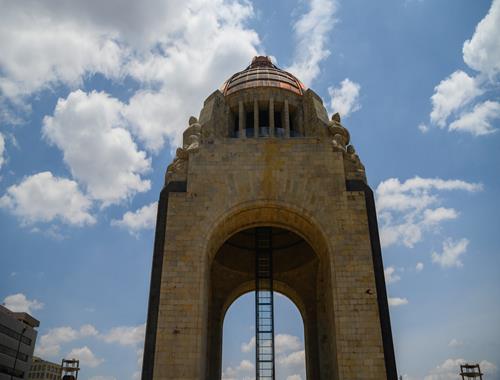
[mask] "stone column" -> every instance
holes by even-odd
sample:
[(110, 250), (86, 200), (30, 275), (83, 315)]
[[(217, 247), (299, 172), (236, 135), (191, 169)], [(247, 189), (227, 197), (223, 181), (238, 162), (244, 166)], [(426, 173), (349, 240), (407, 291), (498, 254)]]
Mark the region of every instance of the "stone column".
[(284, 124), (285, 132), (285, 136), (286, 138), (290, 137), (290, 124), (289, 111), (289, 107), (288, 100), (285, 100), (284, 103), (284, 119), (285, 123)]
[(259, 135), (259, 112), (258, 101), (256, 100), (254, 100), (254, 137), (256, 137), (256, 139)]
[(243, 101), (239, 101), (239, 138), (244, 138), (246, 137), (245, 122), (245, 111)]
[(275, 133), (275, 128), (274, 109), (274, 102), (273, 98), (270, 98), (269, 103), (269, 135), (270, 137), (274, 137)]

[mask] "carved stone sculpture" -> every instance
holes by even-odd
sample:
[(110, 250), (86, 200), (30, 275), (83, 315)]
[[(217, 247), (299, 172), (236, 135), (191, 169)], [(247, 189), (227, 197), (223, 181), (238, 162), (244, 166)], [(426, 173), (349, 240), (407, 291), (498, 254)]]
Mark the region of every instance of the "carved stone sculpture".
[(187, 173), (187, 166), (190, 152), (194, 152), (198, 151), (200, 145), (201, 127), (196, 117), (192, 116), (189, 120), (189, 126), (183, 134), (183, 146), (176, 150), (176, 155), (172, 163), (168, 166), (166, 174), (166, 182), (170, 181), (176, 176), (186, 177)]

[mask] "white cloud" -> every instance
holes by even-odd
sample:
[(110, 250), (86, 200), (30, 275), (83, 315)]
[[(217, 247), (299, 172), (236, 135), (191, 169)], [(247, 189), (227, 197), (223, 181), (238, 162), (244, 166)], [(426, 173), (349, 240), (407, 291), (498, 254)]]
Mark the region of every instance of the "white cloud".
[(255, 380), (255, 365), (248, 360), (242, 360), (237, 367), (228, 367), (223, 371), (222, 376), (222, 380)]
[(146, 205), (139, 209), (133, 212), (131, 211), (126, 212), (120, 220), (112, 220), (111, 223), (112, 225), (124, 228), (128, 230), (131, 234), (135, 234), (144, 229), (150, 229), (154, 228), (156, 220), (157, 210), (157, 202), (153, 202), (152, 204)]
[(430, 117), (431, 121), (443, 129), (446, 125), (448, 117), (452, 115), (457, 116), (448, 127), (449, 132), (456, 130), (470, 133), (476, 136), (489, 134), (495, 131), (491, 124), (492, 120), (500, 117), (500, 105), (497, 101), (487, 100), (475, 105), (472, 111), (466, 106), (479, 96), (498, 86), (498, 74), (500, 70), (500, 41), (497, 37), (500, 33), (500, 0), (494, 0), (488, 13), (478, 24), (472, 38), (464, 42), (463, 49), (463, 59), (468, 66), (479, 72), (474, 78), (460, 70), (455, 71), (451, 76), (441, 81), (439, 85), (435, 87), (435, 93), (431, 98), (433, 107)]
[(391, 266), (389, 266), (384, 270), (385, 280), (387, 284), (398, 282), (401, 278), (400, 276), (396, 274), (396, 270), (395, 267)]
[(431, 99), (433, 107), (430, 117), (432, 122), (443, 128), (446, 126), (446, 122), (449, 116), (456, 111), (473, 100), (483, 92), (480, 87), (476, 79), (470, 76), (461, 70), (457, 70), (448, 77), (440, 82), (435, 88), (435, 92), (432, 96)]
[(328, 35), (332, 29), (336, 21), (334, 17), (337, 10), (337, 1), (333, 0), (309, 0), (309, 10), (306, 14), (302, 15), (294, 25), (294, 31), (297, 42), (297, 46), (295, 50), (295, 58), (293, 63), (287, 70), (291, 72), (299, 78), (308, 87), (320, 72), (319, 64), (331, 54), (327, 47)]
[(163, 53), (153, 52), (142, 55), (127, 65), (127, 70), (132, 77), (147, 85), (151, 85), (155, 89), (146, 88), (139, 91), (130, 99), (126, 112), (126, 116), (130, 123), (132, 130), (150, 151), (156, 152), (162, 147), (166, 139), (172, 140), (174, 144), (179, 144), (181, 133), (186, 127), (189, 116), (198, 110), (206, 96), (219, 87), (231, 75), (249, 64), (252, 56), (257, 55), (257, 48), (260, 43), (257, 33), (245, 27), (244, 23), (253, 16), (252, 6), (246, 2), (216, 0), (211, 2), (187, 1), (182, 27), (177, 32), (176, 38), (161, 45)]
[(139, 150), (127, 130), (122, 127), (124, 122), (122, 116), (123, 104), (104, 93), (94, 91), (88, 94), (78, 90), (69, 94), (67, 98), (58, 100), (53, 116), (44, 118), (43, 134), (45, 138), (62, 150), (65, 163), (69, 166), (72, 174), (79, 182), (83, 183), (92, 198), (102, 201), (104, 205), (120, 202), (138, 192), (149, 190), (151, 181), (142, 179), (141, 175), (150, 170), (150, 161), (146, 156), (145, 152)]
[(94, 376), (88, 379), (91, 380), (118, 380), (115, 377), (111, 376), (103, 376), (97, 375), (99, 376)]
[(390, 297), (389, 296), (388, 301), (389, 306), (393, 306), (395, 307), (408, 304), (410, 302), (405, 298), (394, 297)]
[(449, 125), (449, 130), (452, 131), (467, 132), (477, 136), (490, 134), (497, 131), (492, 125), (492, 121), (500, 118), (500, 103), (493, 101), (486, 101), (475, 105), (472, 111), (463, 114)]
[(302, 377), (300, 375), (296, 374), (289, 376), (285, 379), (288, 380), (302, 380)]
[(44, 304), (40, 302), (35, 299), (30, 301), (25, 295), (21, 293), (17, 293), (12, 295), (6, 296), (3, 301), (3, 305), (8, 309), (13, 312), (25, 312), (31, 314), (34, 310), (38, 310), (44, 308)]
[(461, 180), (445, 180), (437, 178), (427, 178), (415, 177), (402, 183), (397, 178), (391, 178), (380, 183), (376, 190), (376, 198), (378, 214), (381, 226), (381, 244), (385, 247), (395, 244), (402, 244), (411, 248), (422, 239), (424, 232), (438, 229), (442, 222), (458, 218), (458, 213), (455, 209), (442, 207), (434, 207), (441, 201), (439, 192), (457, 190), (475, 192), (482, 189), (482, 185)]
[(359, 101), (359, 94), (361, 86), (357, 83), (350, 80), (347, 78), (341, 82), (340, 87), (335, 88), (331, 87), (328, 88), (328, 92), (331, 98), (330, 103), (330, 109), (334, 112), (339, 112), (341, 117), (346, 117), (353, 113), (361, 108)]
[(2, 133), (0, 133), (0, 170), (5, 161), (4, 152), (5, 154), (5, 140)]
[(87, 324), (82, 326), (79, 330), (76, 330), (71, 327), (66, 326), (49, 329), (47, 333), (41, 336), (38, 341), (36, 347), (36, 354), (43, 357), (54, 357), (59, 355), (61, 348), (61, 344), (68, 343), (81, 338), (95, 336), (99, 334), (94, 326)]
[(287, 355), (282, 355), (277, 357), (277, 361), (278, 365), (280, 365), (284, 367), (301, 367), (299, 366), (305, 367), (305, 352), (304, 350), (300, 350), (291, 353)]
[(284, 353), (286, 352), (300, 350), (303, 346), (302, 342), (297, 336), (286, 334), (275, 334), (275, 350), (276, 354)]
[[(446, 359), (446, 360), (435, 368), (431, 370), (429, 374), (425, 376), (424, 380), (454, 380), (458, 378), (458, 374), (460, 370), (460, 365), (466, 363), (466, 360), (460, 358), (458, 359), (450, 359)], [(493, 374), (497, 371), (497, 367), (492, 363), (485, 360), (482, 360), (479, 364), (482, 372), (489, 375)]]
[(448, 239), (443, 242), (443, 249), (441, 253), (432, 252), (432, 261), (438, 264), (442, 267), (462, 267), (463, 263), (461, 261), (459, 257), (466, 253), (469, 242), (467, 239), (463, 238), (458, 241), (453, 241), (452, 239)]
[(418, 126), (418, 129), (423, 133), (427, 133), (429, 130), (429, 126), (425, 125), (427, 124), (420, 123)]
[[(275, 353), (279, 354), (291, 351), (295, 351), (303, 347), (301, 340), (297, 336), (286, 334), (275, 334)], [(255, 337), (251, 337), (251, 338), (247, 343), (243, 342), (241, 345), (241, 350), (244, 354), (250, 352), (255, 349)]]
[(0, 198), (0, 207), (8, 209), (25, 223), (30, 224), (37, 222), (50, 222), (56, 219), (68, 224), (77, 225), (95, 224), (95, 219), (89, 212), (91, 205), (91, 201), (79, 191), (77, 182), (70, 180), (53, 176), (51, 172), (42, 172), (37, 174), (24, 178), (20, 184), (10, 186), (7, 190), (6, 194)]
[(457, 210), (441, 207), (434, 209), (427, 209), (423, 211), (423, 224), (434, 225), (439, 223), (442, 221), (455, 219), (459, 216)]
[(416, 265), (415, 270), (416, 268), (416, 272), (421, 272), (424, 268), (424, 264), (422, 262), (418, 262)]
[(454, 348), (461, 347), (463, 346), (463, 342), (458, 340), (454, 338), (454, 339), (451, 340), (448, 344), (448, 346)]
[(28, 0), (24, 2), (8, 2), (2, 8), (0, 19), (0, 43), (3, 49), (0, 59), (0, 93), (18, 105), (24, 96), (58, 84), (69, 85), (73, 88), (89, 76), (99, 72), (112, 81), (130, 76), (139, 82), (140, 88), (128, 101), (120, 104), (128, 127), (150, 151), (158, 152), (169, 138), (177, 144), (191, 114), (198, 110), (206, 96), (221, 85), (225, 79), (249, 63), (252, 56), (256, 55), (260, 42), (257, 32), (244, 25), (254, 15), (251, 3), (241, 0), (216, 0), (210, 1), (188, 0), (182, 2), (151, 0), (145, 8), (133, 0), (102, 2), (94, 0), (61, 4), (59, 0), (38, 1)]
[(474, 34), (471, 39), (464, 42), (463, 49), (463, 57), (466, 64), (470, 67), (478, 71), (486, 74), (492, 76), (500, 71), (500, 41), (498, 37), (500, 34), (500, 0), (494, 0), (488, 13), (478, 24)]
[(96, 357), (90, 348), (86, 346), (72, 349), (66, 356), (68, 358), (76, 359), (80, 360), (80, 364), (83, 366), (87, 366), (93, 368), (99, 366), (104, 360)]
[(101, 337), (106, 343), (117, 343), (124, 346), (133, 346), (141, 344), (144, 340), (146, 324), (142, 324), (135, 326), (121, 326), (113, 328), (106, 334)]
[[(280, 378), (287, 378), (288, 375), (291, 379), (302, 378), (299, 376), (305, 377), (305, 354), (302, 340), (296, 336), (288, 334), (275, 334), (275, 359), (277, 371), (280, 375)], [(240, 372), (237, 368), (229, 367), (224, 372), (225, 377), (223, 379), (243, 378)], [(241, 344), (241, 351), (244, 353), (251, 353), (255, 348), (255, 337), (252, 337), (249, 341)]]
[[(112, 32), (103, 28), (98, 30), (89, 23), (78, 19), (76, 13), (71, 17), (63, 17), (57, 12), (58, 2), (54, 1), (41, 3), (33, 1), (19, 2), (2, 1), (2, 12), (0, 16), (0, 44), (2, 48), (0, 59), (1, 74), (0, 79), (0, 92), (6, 96), (15, 99), (61, 82), (74, 86), (78, 85), (86, 73), (100, 72), (113, 78), (119, 74), (122, 51)], [(69, 5), (60, 7), (68, 9)]]
[(243, 353), (247, 353), (250, 352), (255, 349), (255, 344), (256, 340), (254, 335), (247, 343), (243, 342), (241, 345), (241, 350)]

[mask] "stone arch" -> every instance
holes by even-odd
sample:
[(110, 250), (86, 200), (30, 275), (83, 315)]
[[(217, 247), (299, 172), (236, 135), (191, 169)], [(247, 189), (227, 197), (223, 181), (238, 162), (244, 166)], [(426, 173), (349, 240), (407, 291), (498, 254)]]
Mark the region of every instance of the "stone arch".
[(330, 242), (322, 228), (313, 215), (309, 213), (306, 209), (283, 202), (265, 200), (267, 201), (249, 201), (235, 206), (219, 216), (212, 225), (213, 227), (208, 230), (203, 240), (205, 245), (202, 251), (205, 252), (210, 264), (213, 259), (217, 251), (223, 243), (232, 235), (242, 230), (249, 228), (266, 225), (288, 229), (301, 236), (308, 242), (317, 254), (323, 257), (328, 256), (331, 251)]
[[(222, 328), (225, 313), (232, 300), (236, 299), (238, 295), (254, 289), (253, 275), (244, 275), (226, 270), (216, 261), (216, 256), (228, 239), (243, 231), (261, 226), (274, 227), (290, 231), (303, 239), (315, 256), (314, 260), (295, 269), (277, 279), (276, 283), (280, 290), (295, 303), (302, 315), (304, 327), (307, 375), (308, 379), (333, 379), (337, 378), (334, 308), (334, 277), (329, 242), (320, 226), (306, 210), (280, 202), (256, 201), (239, 205), (229, 210), (218, 218), (213, 228), (209, 230), (205, 239), (206, 245), (204, 249), (208, 282), (207, 291), (207, 336), (206, 347), (207, 379), (221, 379), (222, 343)], [(224, 278), (224, 284), (217, 279)]]
[[(279, 293), (287, 297), (298, 309), (303, 321), (306, 319), (306, 315), (307, 311), (304, 304), (295, 290), (286, 284), (280, 281), (274, 280), (274, 290)], [(233, 303), (239, 298), (245, 294), (251, 292), (255, 290), (255, 285), (253, 281), (247, 281), (237, 288), (227, 297), (226, 302), (223, 306), (222, 313), (222, 319), (224, 319), (227, 312)]]

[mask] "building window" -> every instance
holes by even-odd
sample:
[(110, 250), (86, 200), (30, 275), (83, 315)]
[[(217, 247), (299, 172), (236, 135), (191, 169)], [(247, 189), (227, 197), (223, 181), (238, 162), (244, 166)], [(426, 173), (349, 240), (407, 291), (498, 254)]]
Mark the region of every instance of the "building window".
[(32, 340), (25, 336), (21, 336), (21, 334), (10, 328), (2, 324), (0, 324), (0, 333), (2, 333), (13, 338), (18, 341), (21, 340), (22, 344), (23, 343), (31, 346)]
[(28, 359), (28, 355), (25, 354), (21, 352), (16, 352), (18, 351), (2, 344), (0, 344), (0, 353), (10, 356), (14, 358), (15, 358), (17, 353), (17, 359), (24, 361), (25, 363)]

